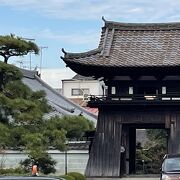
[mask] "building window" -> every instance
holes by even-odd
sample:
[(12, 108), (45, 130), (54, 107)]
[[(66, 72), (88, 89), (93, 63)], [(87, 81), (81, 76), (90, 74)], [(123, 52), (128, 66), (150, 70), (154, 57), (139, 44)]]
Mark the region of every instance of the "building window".
[(112, 86), (114, 87), (111, 87), (111, 94), (116, 94), (116, 87)]
[(85, 94), (89, 94), (89, 89), (85, 88), (86, 89), (73, 89), (71, 90), (72, 94), (71, 92), (72, 96), (83, 96)]
[(166, 87), (164, 85), (162, 88), (162, 94), (166, 94)]
[(133, 87), (129, 87), (129, 94), (132, 95), (133, 93)]
[(84, 94), (89, 95), (90, 94), (89, 89), (82, 89), (83, 93)]

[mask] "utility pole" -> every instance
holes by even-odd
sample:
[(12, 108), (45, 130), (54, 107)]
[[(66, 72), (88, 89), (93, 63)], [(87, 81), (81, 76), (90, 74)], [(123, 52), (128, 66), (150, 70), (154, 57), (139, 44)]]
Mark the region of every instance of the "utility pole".
[(40, 48), (40, 74), (41, 76), (42, 66), (43, 55), (42, 52), (43, 54), (43, 49), (47, 49), (49, 47), (47, 46), (42, 46), (38, 47)]
[[(21, 38), (24, 40), (31, 41), (35, 41), (35, 39), (29, 38)], [(31, 51), (30, 54), (29, 65), (30, 71), (31, 69)]]

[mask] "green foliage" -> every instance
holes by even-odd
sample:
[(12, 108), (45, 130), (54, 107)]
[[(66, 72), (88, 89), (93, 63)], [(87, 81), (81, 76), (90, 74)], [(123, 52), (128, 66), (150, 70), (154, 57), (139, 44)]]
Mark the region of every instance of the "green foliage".
[(24, 149), (28, 153), (31, 158), (36, 159), (47, 162), (44, 172), (50, 172), (48, 171), (55, 172), (52, 166), (54, 162), (47, 154), (46, 151), (49, 145), (47, 140), (40, 131), (43, 132), (43, 127), (41, 127), (44, 122), (43, 117), (44, 113), (47, 113), (50, 109), (45, 99), (45, 93), (42, 91), (32, 92), (27, 86), (22, 83), (21, 78), (22, 77), (18, 70), (12, 66), (0, 62), (0, 69), (2, 69), (3, 73), (1, 77), (2, 89), (0, 96), (0, 148), (3, 150), (12, 147), (15, 149)]
[(64, 116), (59, 122), (59, 126), (67, 131), (67, 138), (72, 139), (77, 138), (75, 139), (80, 139), (84, 134), (86, 131), (91, 130), (95, 127), (88, 121), (88, 120), (81, 116)]
[(43, 114), (48, 112), (50, 109), (45, 99), (45, 93), (42, 91), (33, 92), (25, 85), (21, 82), (22, 75), (18, 69), (14, 66), (5, 64), (5, 63), (0, 62), (0, 91), (1, 89), (0, 96), (0, 108), (1, 106), (0, 114), (0, 122), (4, 122), (9, 123), (9, 119), (13, 119), (16, 124), (23, 124), (36, 125), (41, 123), (41, 121)]
[(4, 78), (5, 82), (8, 82), (14, 80), (18, 80), (22, 78), (22, 74), (16, 66), (8, 64), (6, 64), (2, 62), (0, 62), (0, 72), (3, 73), (4, 73)]
[(42, 90), (38, 90), (40, 91), (32, 92), (31, 96), (31, 100), (35, 102), (39, 108), (40, 110), (40, 111), (48, 113), (50, 111), (51, 107), (47, 104), (47, 100), (45, 99), (46, 93)]
[(152, 147), (145, 151), (145, 155), (151, 159), (151, 162), (149, 163), (147, 163), (147, 167), (153, 167), (147, 171), (146, 172), (146, 173), (150, 173), (154, 174), (157, 173), (157, 175), (160, 171), (160, 167), (161, 167), (162, 160), (165, 154), (166, 154), (165, 149), (161, 144), (157, 144), (156, 146)]
[(34, 125), (39, 124), (41, 120), (44, 113), (41, 109), (42, 108), (38, 108), (38, 103), (34, 102), (34, 101), (21, 98), (17, 98), (13, 99), (10, 98), (5, 96), (4, 94), (0, 94), (0, 104), (1, 108), (0, 115), (2, 118), (1, 120), (0, 118), (1, 123), (3, 120), (3, 122), (10, 123), (10, 116), (11, 116), (15, 124), (25, 124)]
[(166, 143), (167, 131), (163, 129), (149, 129), (146, 131), (147, 137), (152, 141), (150, 142), (155, 142), (157, 144), (161, 144), (162, 146), (166, 146)]
[(39, 53), (39, 49), (37, 45), (31, 41), (27, 41), (20, 37), (14, 36), (16, 35), (10, 34), (12, 35), (0, 36), (0, 55), (3, 56), (5, 64), (6, 62), (7, 64), (8, 59), (13, 56), (21, 56), (26, 55), (30, 52), (35, 52), (33, 53), (37, 54)]
[(47, 174), (51, 173), (55, 173), (56, 170), (55, 169), (56, 162), (52, 159), (48, 153), (44, 153), (44, 156), (38, 157), (40, 158), (36, 157), (35, 158), (31, 157), (26, 159), (20, 163), (22, 168), (25, 172), (31, 172), (31, 169), (33, 162), (37, 162), (38, 164), (39, 170), (40, 168), (40, 173)]
[(30, 132), (27, 129), (22, 126), (9, 126), (10, 130), (10, 137), (8, 142), (8, 146), (11, 147), (15, 148), (13, 149), (21, 150), (25, 145), (22, 139), (22, 136), (23, 138), (24, 134), (28, 134)]
[(2, 91), (3, 90), (5, 85), (9, 82), (15, 80), (20, 80), (22, 78), (22, 74), (18, 69), (18, 68), (12, 65), (8, 65), (2, 62), (0, 62), (0, 91)]
[(6, 149), (7, 145), (8, 147), (10, 136), (10, 131), (8, 127), (9, 126), (7, 126), (2, 123), (0, 123), (0, 149)]
[[(136, 168), (136, 172), (138, 172), (149, 174), (158, 174), (159, 172), (164, 154), (166, 154), (166, 141), (167, 131), (162, 129), (148, 129), (147, 131), (146, 129), (147, 136), (150, 141), (146, 144), (144, 150), (139, 143), (137, 144), (136, 148), (136, 161), (137, 159)], [(143, 163), (144, 160), (144, 165)], [(143, 171), (144, 169), (144, 172)]]
[(39, 165), (39, 167), (40, 169), (43, 174), (55, 173), (55, 171), (56, 171), (54, 167), (55, 167), (56, 163), (56, 161), (52, 159), (48, 153), (47, 152), (46, 156), (42, 157), (38, 159), (37, 160), (37, 161)]
[(65, 147), (66, 137), (66, 133), (63, 129), (61, 130), (54, 129), (55, 130), (51, 131), (51, 134), (50, 132), (48, 137), (47, 137), (49, 140), (49, 145), (50, 145), (54, 147), (57, 149), (62, 151), (65, 150), (66, 146)]
[(0, 175), (24, 175), (25, 173), (23, 169), (19, 167), (15, 168), (3, 169), (0, 169)]
[(49, 112), (50, 108), (45, 99), (45, 93), (41, 91), (36, 92), (32, 92), (29, 88), (20, 81), (11, 81), (6, 84), (4, 91), (7, 93), (0, 93), (0, 104), (2, 109), (1, 110), (0, 115), (1, 119), (0, 121), (7, 121), (8, 123), (8, 116), (10, 115), (12, 116), (15, 123), (19, 125), (19, 124), (30, 125), (36, 125), (41, 123), (43, 115), (48, 112)]
[(30, 99), (32, 95), (32, 93), (29, 87), (28, 87), (19, 80), (14, 80), (16, 81), (9, 81), (5, 86), (4, 90), (9, 98), (13, 99), (18, 98)]
[(66, 144), (67, 138), (72, 139), (81, 139), (86, 131), (94, 129), (94, 124), (81, 116), (75, 116), (55, 117), (48, 120), (43, 119), (43, 115), (49, 112), (50, 108), (47, 104), (45, 97), (46, 95), (44, 91), (32, 92), (30, 88), (29, 88), (21, 82), (22, 74), (14, 67), (0, 62), (0, 69), (3, 73), (2, 74), (0, 70), (0, 86), (1, 84), (0, 95), (0, 148), (2, 152), (9, 148), (13, 148), (19, 150), (24, 150), (28, 153), (29, 159), (21, 163), (24, 168), (23, 169), (27, 172), (31, 166), (33, 161), (38, 161), (42, 173), (46, 174), (55, 172), (54, 166), (56, 162), (47, 154), (48, 147), (52, 147), (62, 151), (67, 150)]
[(69, 176), (71, 176), (75, 178), (75, 180), (86, 180), (86, 177), (80, 173), (76, 172), (70, 172), (66, 174)]
[(44, 137), (47, 137), (49, 144), (54, 147), (60, 150), (65, 150), (66, 147), (65, 146), (66, 138), (71, 139), (81, 139), (85, 132), (94, 128), (94, 124), (93, 126), (88, 120), (83, 117), (79, 116), (65, 116), (61, 117), (55, 116), (57, 117), (54, 117), (49, 120), (43, 125), (45, 129), (44, 133)]
[(43, 136), (43, 134), (39, 133), (27, 133), (29, 134), (25, 134), (22, 139), (23, 139), (24, 145), (25, 143), (25, 148), (31, 158), (34, 159), (44, 158), (46, 155), (46, 150), (48, 149), (48, 145), (46, 140)]
[(63, 175), (59, 177), (62, 178), (66, 180), (74, 180), (76, 179), (72, 176), (68, 175)]
[(26, 159), (22, 161), (21, 159), (20, 165), (24, 172), (26, 173), (30, 173), (32, 168), (32, 162), (33, 164), (32, 159), (28, 158), (26, 158)]

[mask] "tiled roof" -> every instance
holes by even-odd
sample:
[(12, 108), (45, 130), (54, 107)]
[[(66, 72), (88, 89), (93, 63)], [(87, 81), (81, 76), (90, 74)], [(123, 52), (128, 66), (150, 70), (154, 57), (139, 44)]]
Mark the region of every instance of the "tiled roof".
[(71, 79), (76, 80), (94, 80), (96, 79), (90, 76), (86, 77), (88, 76), (84, 76), (77, 74)]
[(121, 23), (109, 21), (104, 20), (105, 24), (102, 30), (99, 46), (97, 49), (88, 52), (82, 53), (68, 53), (63, 50), (64, 54), (62, 58), (67, 65), (71, 68), (76, 65), (100, 67), (116, 67), (120, 68), (129, 67), (167, 67), (180, 66), (180, 23)]
[(97, 116), (94, 114), (88, 111), (77, 104), (74, 103), (62, 95), (57, 92), (51, 87), (47, 84), (38, 76), (36, 71), (32, 71), (23, 69), (20, 69), (23, 74), (23, 83), (27, 85), (31, 90), (36, 91), (43, 90), (46, 94), (46, 99), (48, 103), (52, 108), (52, 112), (48, 113), (50, 114), (45, 114), (44, 118), (49, 118), (56, 115), (60, 116), (63, 115), (79, 115), (81, 114), (86, 118), (92, 121), (96, 124), (96, 122)]

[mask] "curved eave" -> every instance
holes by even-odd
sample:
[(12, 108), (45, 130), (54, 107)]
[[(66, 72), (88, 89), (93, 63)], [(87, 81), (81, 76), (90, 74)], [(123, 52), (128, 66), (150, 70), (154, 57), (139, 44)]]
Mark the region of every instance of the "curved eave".
[(180, 66), (134, 66), (128, 67), (119, 66), (121, 67), (115, 66), (110, 66), (112, 67), (100, 65), (90, 65), (79, 63), (68, 61), (66, 61), (67, 66), (72, 69), (72, 70), (78, 74), (85, 76), (92, 76), (97, 78), (102, 77), (109, 77), (121, 75), (130, 75), (134, 76), (143, 75), (180, 75)]
[(98, 54), (99, 53), (102, 51), (102, 48), (97, 48), (86, 52), (78, 53), (74, 53), (66, 52), (62, 47), (62, 52), (64, 53), (64, 57), (60, 57), (63, 59), (71, 59), (78, 58), (82, 58)]

